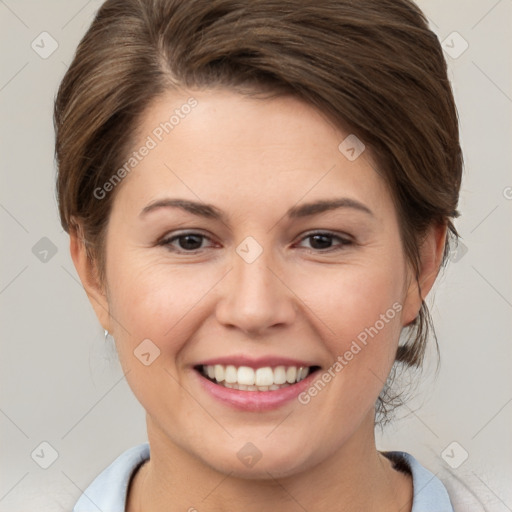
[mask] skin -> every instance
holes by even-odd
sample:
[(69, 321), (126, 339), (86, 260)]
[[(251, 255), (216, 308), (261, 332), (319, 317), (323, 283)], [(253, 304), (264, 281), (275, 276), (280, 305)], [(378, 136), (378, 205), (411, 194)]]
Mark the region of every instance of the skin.
[[(139, 125), (139, 148), (161, 121), (193, 95), (199, 103), (118, 186), (106, 235), (106, 283), (100, 284), (78, 233), (71, 233), (71, 256), (100, 322), (114, 337), (128, 383), (145, 410), (152, 458), (134, 476), (128, 495), (128, 512), (185, 511), (194, 506), (199, 512), (236, 510), (257, 511), (268, 508), (284, 511), (411, 510), (412, 479), (396, 470), (376, 449), (374, 433), (374, 405), (391, 368), (402, 328), (413, 321), (439, 270), (446, 232), (445, 226), (432, 226), (421, 248), (421, 272), (417, 283), (404, 256), (396, 213), (389, 193), (367, 150), (352, 163), (337, 148), (346, 135), (317, 111), (296, 98), (251, 99), (225, 89), (166, 93), (149, 107)], [(364, 329), (371, 326), (397, 302), (402, 308), (307, 406), (293, 400), (275, 411), (241, 412), (218, 402), (202, 390), (192, 367), (203, 359), (235, 354), (284, 356), (314, 361), (326, 371)], [(160, 208), (141, 216), (141, 211), (153, 201), (171, 197), (211, 203), (226, 214), (227, 222), (199, 217), (176, 208)], [(287, 219), (287, 209), (314, 200), (347, 197), (367, 205), (372, 215), (349, 207), (302, 218)], [(200, 232), (199, 251), (187, 253), (186, 239), (159, 246), (157, 241), (184, 231)], [(250, 235), (264, 250), (254, 262), (248, 263), (235, 252), (238, 245)], [(160, 350), (160, 356), (147, 367), (132, 352), (148, 337)], [(249, 441), (261, 451), (261, 459), (250, 468), (240, 462), (236, 453)], [(314, 229), (334, 234), (320, 246), (308, 236)], [(353, 241), (344, 245), (335, 235)]]

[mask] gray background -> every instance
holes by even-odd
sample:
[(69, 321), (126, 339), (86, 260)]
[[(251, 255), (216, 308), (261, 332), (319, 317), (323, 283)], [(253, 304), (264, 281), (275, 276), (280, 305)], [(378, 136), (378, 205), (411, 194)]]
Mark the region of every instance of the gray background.
[[(0, 281), (1, 355), (0, 437), (1, 441), (0, 512), (70, 510), (81, 492), (100, 471), (125, 449), (146, 440), (143, 411), (126, 384), (112, 345), (107, 345), (69, 257), (68, 238), (59, 225), (54, 189), (52, 100), (76, 47), (101, 1), (0, 0), (1, 68), (0, 72), (1, 156), (0, 221), (2, 240)], [(440, 476), (448, 473), (472, 486), (491, 511), (512, 511), (512, 441), (511, 326), (512, 299), (510, 218), (512, 206), (511, 144), (512, 140), (511, 34), (512, 0), (424, 1), (418, 2), (431, 21), (431, 26), (452, 56), (446, 54), (460, 115), (465, 169), (460, 205), (463, 216), (456, 223), (464, 242), (435, 287), (432, 310), (441, 350), (441, 369), (438, 375), (426, 372), (415, 399), (400, 411), (401, 418), (379, 436), (379, 448), (407, 450)], [(30, 46), (34, 40), (40, 53), (52, 49), (46, 30), (59, 46), (45, 59)], [(46, 470), (41, 467), (51, 462), (52, 449), (59, 456)], [(454, 56), (464, 48), (464, 40), (470, 45), (461, 55)]]

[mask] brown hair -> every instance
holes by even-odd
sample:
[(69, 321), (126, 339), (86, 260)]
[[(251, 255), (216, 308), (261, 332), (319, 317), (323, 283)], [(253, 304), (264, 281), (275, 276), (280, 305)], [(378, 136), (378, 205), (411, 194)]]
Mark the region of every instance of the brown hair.
[[(457, 206), (462, 170), (462, 155), (459, 142), (458, 118), (441, 46), (418, 7), (410, 0), (152, 0), (107, 0), (100, 8), (92, 24), (78, 46), (75, 57), (63, 79), (55, 101), (56, 158), (58, 165), (57, 192), (62, 225), (67, 232), (79, 228), (103, 281), (104, 236), (115, 191), (100, 200), (94, 194), (124, 162), (135, 139), (139, 118), (155, 99), (167, 90), (226, 87), (248, 95), (267, 93), (293, 95), (314, 106), (336, 124), (363, 140), (388, 186), (397, 210), (405, 254), (419, 275), (419, 248), (427, 228), (437, 222), (448, 226), (443, 266), (450, 250), (450, 239), (459, 237), (451, 219), (458, 217)], [(407, 367), (421, 367), (432, 319), (424, 301), (405, 343), (400, 345), (395, 359)], [(380, 395), (377, 411), (385, 411), (385, 399)]]

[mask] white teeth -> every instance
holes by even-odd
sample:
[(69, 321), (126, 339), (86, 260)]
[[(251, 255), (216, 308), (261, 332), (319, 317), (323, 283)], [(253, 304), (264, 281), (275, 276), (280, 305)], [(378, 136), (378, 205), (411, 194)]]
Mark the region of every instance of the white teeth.
[(274, 377), (272, 368), (268, 367), (258, 368), (255, 373), (256, 377), (255, 378), (255, 385), (260, 386), (269, 386), (274, 384)]
[(296, 382), (297, 375), (297, 371), (296, 367), (288, 367), (286, 371), (286, 380), (288, 383), (292, 383)]
[(305, 367), (307, 368), (300, 368), (300, 370), (298, 376), (298, 381), (305, 379), (309, 373), (309, 368)]
[(217, 382), (221, 382), (224, 381), (224, 377), (225, 371), (223, 366), (221, 365), (215, 365), (214, 368), (214, 377)]
[(275, 368), (274, 369), (274, 384), (279, 385), (283, 384), (287, 382), (286, 377), (286, 368), (283, 366), (279, 366)]
[(228, 365), (225, 370), (224, 378), (227, 383), (234, 383), (238, 382), (237, 379), (237, 369), (232, 365)]
[(237, 375), (237, 380), (239, 384), (248, 385), (255, 385), (255, 373), (253, 368), (242, 366), (238, 368)]
[(245, 366), (236, 367), (232, 365), (223, 366), (225, 365), (216, 364), (201, 367), (203, 374), (216, 382), (229, 388), (247, 391), (263, 391), (276, 390), (298, 382), (304, 379), (309, 375), (310, 367), (278, 366), (274, 368), (270, 367), (264, 367), (255, 369)]

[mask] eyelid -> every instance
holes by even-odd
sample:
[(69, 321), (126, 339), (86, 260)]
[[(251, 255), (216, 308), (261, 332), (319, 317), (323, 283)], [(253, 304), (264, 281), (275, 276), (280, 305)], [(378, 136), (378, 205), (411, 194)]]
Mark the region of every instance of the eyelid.
[(334, 238), (338, 238), (344, 241), (349, 242), (355, 242), (354, 237), (346, 233), (338, 232), (327, 229), (314, 229), (316, 230), (311, 230), (301, 234), (301, 239), (302, 239), (316, 235), (326, 235), (331, 236)]
[(200, 229), (192, 228), (186, 228), (182, 230), (177, 230), (168, 232), (162, 236), (157, 240), (157, 243), (163, 242), (167, 240), (182, 236), (189, 235), (198, 235), (203, 236), (207, 238), (211, 237)]
[[(156, 245), (169, 245), (173, 241), (181, 237), (188, 236), (199, 236), (213, 243), (215, 243), (214, 239), (208, 234), (207, 234), (201, 230), (193, 229), (185, 229), (181, 231), (175, 231), (166, 234), (157, 240)], [(188, 251), (180, 250), (183, 252), (189, 253), (193, 253), (195, 251)], [(197, 252), (203, 249), (197, 249)]]
[[(309, 253), (317, 255), (326, 254), (340, 251), (355, 244), (354, 238), (350, 235), (346, 233), (339, 233), (334, 231), (317, 229), (302, 233), (296, 242), (293, 243), (292, 247), (297, 247), (304, 250)], [(199, 236), (215, 245), (214, 239), (209, 235), (205, 234), (202, 230), (189, 228), (179, 231), (175, 231), (167, 234), (160, 238), (156, 245), (165, 247), (170, 251), (176, 254), (193, 255), (197, 254), (211, 247), (199, 248), (200, 249), (187, 250), (176, 248), (172, 248), (171, 244), (181, 237), (190, 236)], [(300, 243), (317, 235), (323, 235), (339, 241), (338, 245), (324, 249), (317, 249), (305, 247), (300, 247)]]
[(303, 241), (316, 235), (325, 235), (334, 239), (338, 239), (341, 243), (340, 245), (326, 249), (312, 249), (306, 248), (309, 252), (313, 252), (317, 254), (332, 252), (337, 250), (341, 250), (343, 247), (356, 244), (354, 238), (348, 234), (344, 233), (339, 233), (328, 230), (314, 230), (301, 234), (300, 239), (293, 245), (295, 245)]

